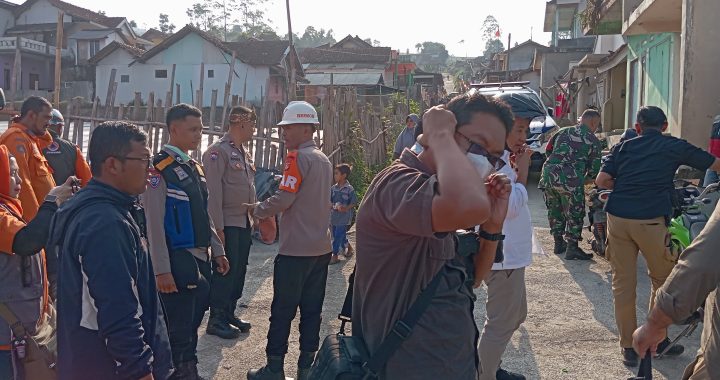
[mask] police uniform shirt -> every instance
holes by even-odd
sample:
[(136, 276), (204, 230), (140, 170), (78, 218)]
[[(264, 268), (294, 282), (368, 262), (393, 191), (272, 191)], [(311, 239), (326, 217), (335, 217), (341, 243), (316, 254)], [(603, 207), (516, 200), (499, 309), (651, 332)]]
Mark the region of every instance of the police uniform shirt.
[(248, 221), (252, 219), (248, 217), (248, 207), (242, 204), (253, 204), (256, 200), (256, 193), (254, 183), (255, 167), (250, 156), (243, 147), (234, 144), (229, 134), (225, 134), (220, 140), (211, 145), (203, 155), (202, 159), (209, 193), (208, 208), (209, 213), (217, 230), (222, 231), (226, 227), (235, 227), (248, 228)]
[(327, 254), (332, 251), (330, 231), (329, 231), (331, 207), (330, 194), (328, 190), (333, 184), (333, 168), (327, 157), (318, 149), (313, 141), (309, 141), (300, 145), (298, 150), (289, 152), (286, 158), (282, 182), (277, 193), (257, 206), (255, 210), (255, 215), (260, 218), (267, 218), (283, 212), (279, 227), (280, 235), (279, 254), (290, 256), (301, 256), (312, 257)]
[[(156, 169), (152, 169), (149, 177), (147, 190), (141, 197), (141, 201), (145, 210), (149, 248), (152, 260), (155, 275), (171, 273), (171, 268), (165, 228), (166, 198), (168, 194), (168, 187), (162, 176)], [(191, 165), (200, 165), (191, 159), (187, 161), (171, 149), (162, 149), (180, 164), (178, 171), (182, 170), (184, 174), (178, 174), (187, 176), (191, 175)], [(212, 257), (225, 256), (224, 248), (210, 219), (211, 233), (211, 251)], [(188, 249), (196, 258), (205, 261), (209, 260), (208, 247), (196, 247)]]

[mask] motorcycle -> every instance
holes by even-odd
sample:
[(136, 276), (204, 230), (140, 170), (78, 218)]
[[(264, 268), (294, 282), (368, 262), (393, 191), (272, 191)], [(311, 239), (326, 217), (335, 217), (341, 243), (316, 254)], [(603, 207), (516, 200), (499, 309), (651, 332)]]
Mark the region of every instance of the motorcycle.
[(719, 183), (709, 184), (701, 193), (698, 187), (693, 185), (686, 181), (677, 179), (676, 184), (680, 183), (681, 187), (676, 187), (676, 202), (675, 217), (671, 219), (669, 228), (670, 236), (669, 246), (673, 256), (678, 257), (701, 232), (709, 220), (709, 216), (701, 210), (701, 206), (711, 204), (713, 200), (708, 197), (709, 194), (719, 191)]
[(588, 229), (593, 235), (593, 239), (590, 241), (592, 250), (598, 255), (604, 257), (605, 255), (607, 236), (607, 214), (604, 209), (611, 192), (612, 191), (595, 188), (588, 193), (589, 200), (588, 207), (589, 205), (588, 218), (590, 222)]

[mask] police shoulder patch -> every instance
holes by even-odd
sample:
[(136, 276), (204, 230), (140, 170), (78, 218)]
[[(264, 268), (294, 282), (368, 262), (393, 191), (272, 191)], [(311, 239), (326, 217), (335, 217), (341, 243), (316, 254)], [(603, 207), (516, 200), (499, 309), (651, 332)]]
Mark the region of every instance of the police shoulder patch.
[(54, 141), (47, 147), (48, 151), (53, 152), (54, 152), (58, 151), (60, 147), (58, 143), (55, 141)]
[(161, 181), (161, 177), (160, 173), (153, 169), (154, 170), (150, 170), (148, 181), (149, 185), (154, 189), (158, 188)]
[(216, 151), (214, 151), (210, 153), (210, 158), (212, 161), (216, 161), (218, 158), (218, 152)]

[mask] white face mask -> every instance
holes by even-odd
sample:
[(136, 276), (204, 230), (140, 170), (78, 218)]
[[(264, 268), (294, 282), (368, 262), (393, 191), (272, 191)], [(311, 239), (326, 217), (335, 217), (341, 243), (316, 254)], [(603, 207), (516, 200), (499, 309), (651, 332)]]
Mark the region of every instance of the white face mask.
[(492, 172), (493, 168), (486, 157), (484, 156), (471, 153), (467, 153), (466, 155), (484, 181)]

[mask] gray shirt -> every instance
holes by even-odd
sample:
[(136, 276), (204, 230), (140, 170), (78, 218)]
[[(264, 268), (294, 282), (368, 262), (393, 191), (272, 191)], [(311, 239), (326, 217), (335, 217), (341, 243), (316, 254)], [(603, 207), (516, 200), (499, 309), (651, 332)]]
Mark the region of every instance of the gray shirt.
[[(334, 205), (339, 204), (343, 206), (356, 206), (358, 202), (357, 196), (354, 189), (351, 184), (348, 182), (341, 186), (337, 184), (333, 185), (331, 189), (331, 203)], [(353, 209), (343, 212), (333, 208), (331, 215), (331, 225), (336, 226), (347, 226), (351, 224), (353, 215)]]
[(410, 336), (392, 356), (380, 378), (385, 379), (440, 379), (477, 380), (476, 343), (478, 334), (472, 312), (474, 295), (465, 284), (466, 274), (461, 264), (456, 262), (454, 241), (452, 235), (434, 233), (432, 226), (432, 201), (438, 190), (437, 176), (430, 174), (429, 170), (410, 150), (405, 150), (400, 159), (377, 175), (362, 202), (356, 219), (357, 241), (357, 256), (353, 304), (353, 335), (362, 336), (372, 356), (395, 323), (403, 316), (422, 290), (443, 267), (447, 269), (431, 304), (422, 316)]
[(282, 212), (279, 223), (280, 239), (278, 253), (282, 255), (311, 257), (324, 255), (332, 252), (329, 226), (331, 206), (329, 189), (332, 185), (333, 173), (332, 165), (326, 156), (316, 146), (312, 140), (300, 145), (297, 151), (288, 152), (283, 178), (277, 193), (258, 205), (255, 210), (255, 215), (259, 218), (267, 218)]
[(716, 207), (708, 223), (700, 234), (682, 254), (679, 261), (663, 285), (656, 293), (656, 305), (677, 324), (685, 320), (706, 300), (701, 344), (698, 354), (703, 354), (710, 380), (720, 378), (720, 289), (720, 257), (716, 249), (720, 244), (720, 208)]

